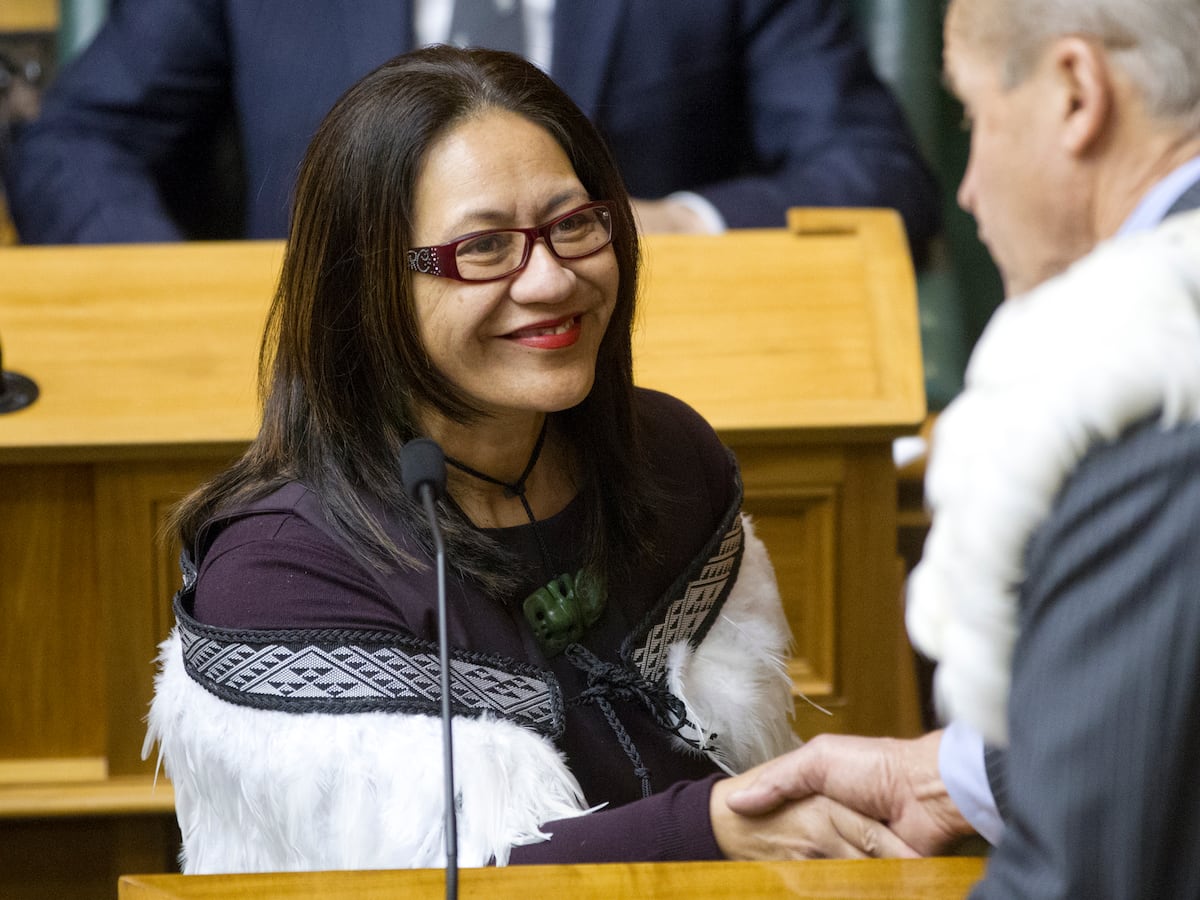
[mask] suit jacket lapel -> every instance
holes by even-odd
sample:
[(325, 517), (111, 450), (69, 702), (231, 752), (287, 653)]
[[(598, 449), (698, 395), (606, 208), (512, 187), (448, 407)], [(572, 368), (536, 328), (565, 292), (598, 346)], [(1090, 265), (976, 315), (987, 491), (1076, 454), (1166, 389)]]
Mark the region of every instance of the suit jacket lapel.
[(617, 28), (628, 0), (557, 0), (554, 15), (552, 56), (550, 74), (590, 118), (595, 119), (595, 114), (610, 68)]
[(1200, 180), (1191, 185), (1178, 199), (1167, 212), (1168, 216), (1178, 213), (1200, 208)]

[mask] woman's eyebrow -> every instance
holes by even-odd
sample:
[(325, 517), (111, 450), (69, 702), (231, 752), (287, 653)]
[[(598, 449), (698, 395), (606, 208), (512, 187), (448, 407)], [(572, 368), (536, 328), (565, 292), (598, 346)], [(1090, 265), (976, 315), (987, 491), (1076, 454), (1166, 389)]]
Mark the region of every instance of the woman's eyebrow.
[[(457, 219), (448, 230), (452, 235), (445, 240), (449, 241), (480, 230), (489, 230), (496, 228), (517, 227), (507, 211), (484, 207), (467, 211)], [(589, 200), (587, 192), (581, 187), (572, 187), (564, 190), (552, 196), (541, 208), (537, 221), (524, 227), (543, 224), (546, 220), (553, 217), (555, 211), (570, 201), (585, 203)]]

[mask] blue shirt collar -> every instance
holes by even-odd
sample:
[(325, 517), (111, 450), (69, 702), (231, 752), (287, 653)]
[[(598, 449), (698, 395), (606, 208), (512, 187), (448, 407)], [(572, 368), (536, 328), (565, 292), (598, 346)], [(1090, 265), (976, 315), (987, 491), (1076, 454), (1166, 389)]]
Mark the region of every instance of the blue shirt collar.
[(1117, 234), (1122, 236), (1150, 229), (1160, 223), (1177, 200), (1195, 183), (1200, 180), (1200, 155), (1181, 165), (1157, 183), (1146, 193), (1130, 215), (1121, 226)]

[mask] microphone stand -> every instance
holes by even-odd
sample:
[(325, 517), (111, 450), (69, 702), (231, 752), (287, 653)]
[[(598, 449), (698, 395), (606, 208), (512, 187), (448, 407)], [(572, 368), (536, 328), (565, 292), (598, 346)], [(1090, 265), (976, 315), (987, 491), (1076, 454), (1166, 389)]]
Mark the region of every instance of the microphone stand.
[(453, 765), (451, 694), (451, 676), (449, 658), (445, 579), (445, 559), (444, 546), (434, 506), (434, 490), (429, 484), (423, 484), (421, 490), (422, 500), (429, 522), (436, 550), (438, 630), (441, 679), (441, 714), (443, 725), (443, 741), (445, 800), (444, 825), (446, 849), (446, 900), (456, 900), (458, 879), (456, 805)]
[(407, 491), (422, 503), (435, 546), (437, 577), (437, 603), (439, 650), (441, 677), (441, 712), (443, 740), (445, 807), (444, 811), (446, 899), (458, 900), (458, 880), (456, 806), (453, 765), (451, 689), (445, 579), (445, 551), (434, 502), (445, 490), (446, 475), (443, 451), (433, 440), (422, 438), (407, 442), (401, 450), (402, 480)]
[(25, 376), (15, 372), (3, 370), (3, 354), (0, 348), (0, 414), (14, 412), (29, 406), (36, 400), (39, 394), (39, 389), (35, 382)]

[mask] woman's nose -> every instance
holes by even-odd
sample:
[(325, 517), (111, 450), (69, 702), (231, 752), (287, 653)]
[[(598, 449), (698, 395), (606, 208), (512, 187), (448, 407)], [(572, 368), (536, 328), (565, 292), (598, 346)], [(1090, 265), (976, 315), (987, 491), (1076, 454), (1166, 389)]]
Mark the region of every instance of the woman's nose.
[(510, 294), (515, 301), (527, 303), (544, 302), (557, 302), (569, 296), (575, 286), (575, 273), (551, 252), (544, 240), (538, 239), (530, 250), (530, 257), (525, 267), (517, 273), (510, 286)]

